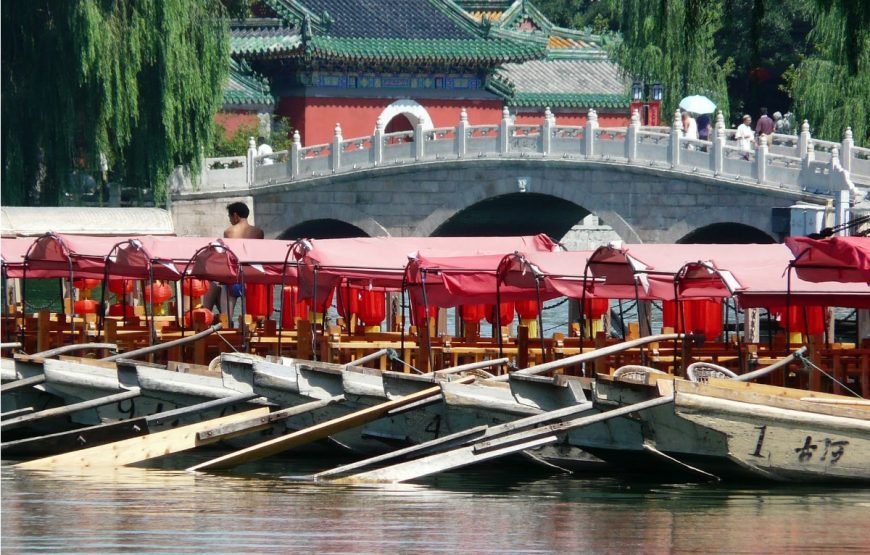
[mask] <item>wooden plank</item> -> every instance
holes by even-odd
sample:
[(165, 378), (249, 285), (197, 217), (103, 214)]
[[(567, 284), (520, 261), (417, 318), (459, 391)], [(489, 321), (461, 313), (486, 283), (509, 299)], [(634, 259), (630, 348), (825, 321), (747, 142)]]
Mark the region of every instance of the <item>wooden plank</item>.
[(92, 468), (121, 466), (187, 450), (218, 441), (210, 439), (199, 440), (196, 434), (203, 430), (230, 423), (266, 415), (270, 412), (266, 406), (248, 411), (139, 437), (127, 439), (109, 444), (18, 464), (16, 467), (26, 469), (77, 468)]
[[(344, 430), (350, 429), (378, 419), (394, 409), (434, 395), (441, 394), (440, 386), (434, 386), (409, 395), (378, 404), (310, 427), (293, 433), (266, 441), (261, 443), (194, 466), (188, 469), (193, 471), (225, 469), (262, 459), (301, 445), (307, 444)], [(471, 376), (456, 381), (460, 383), (471, 383), (475, 378)]]
[(263, 424), (271, 424), (321, 408), (344, 400), (344, 395), (336, 396), (303, 404), (285, 409), (273, 412), (267, 415), (244, 421), (236, 422), (220, 426), (199, 432), (196, 436), (200, 439), (223, 439), (226, 437), (235, 437), (239, 435), (239, 432), (250, 431), (254, 428), (261, 428)]

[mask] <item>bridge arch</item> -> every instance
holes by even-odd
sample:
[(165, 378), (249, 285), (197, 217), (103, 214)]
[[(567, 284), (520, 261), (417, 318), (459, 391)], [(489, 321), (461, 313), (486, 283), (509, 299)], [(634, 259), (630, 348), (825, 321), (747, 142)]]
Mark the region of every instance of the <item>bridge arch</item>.
[(732, 222), (719, 222), (700, 227), (690, 232), (676, 242), (681, 243), (708, 244), (722, 243), (743, 244), (755, 243), (767, 244), (776, 242), (774, 238), (758, 228), (744, 224)]
[(277, 239), (288, 240), (304, 238), (322, 239), (361, 237), (371, 236), (361, 228), (349, 223), (334, 219), (325, 218), (304, 221), (289, 227), (279, 234)]

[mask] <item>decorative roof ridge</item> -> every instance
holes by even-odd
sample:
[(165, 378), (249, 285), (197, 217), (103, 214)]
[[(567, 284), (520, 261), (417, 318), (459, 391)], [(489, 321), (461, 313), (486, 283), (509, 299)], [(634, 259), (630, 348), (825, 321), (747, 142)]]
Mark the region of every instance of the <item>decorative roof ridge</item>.
[(588, 47), (584, 48), (548, 48), (545, 60), (586, 60), (592, 62), (608, 62), (615, 63), (610, 57), (607, 51), (598, 47)]
[(317, 15), (303, 5), (297, 0), (264, 0), (265, 4), (272, 8), (277, 14), (288, 22), (304, 29), (308, 24), (312, 32), (327, 32), (330, 26), (331, 22), (328, 14)]
[(497, 73), (492, 73), (486, 77), (485, 89), (506, 100), (508, 100), (515, 95), (515, 85), (507, 79)]
[(453, 0), (427, 0), (431, 5), (440, 11), (454, 22), (465, 30), (476, 35), (481, 38), (488, 38), (490, 34), (489, 25), (482, 22), (478, 22), (466, 11)]
[(251, 28), (251, 27), (260, 29), (271, 28), (278, 28), (287, 26), (287, 22), (280, 18), (252, 17), (251, 18), (239, 19), (230, 19), (230, 29), (233, 30)]
[(540, 29), (540, 30), (548, 35), (555, 26), (539, 9), (532, 4), (526, 2), (526, 0), (516, 0), (501, 16), (497, 24), (499, 28), (505, 29), (513, 26), (521, 18), (525, 16), (530, 18)]
[(231, 90), (225, 85), (223, 95), (225, 104), (244, 105), (274, 105), (274, 97), (271, 91), (271, 83), (267, 77), (253, 70), (246, 59), (238, 60), (230, 58), (229, 73), (227, 81), (227, 86), (232, 81), (236, 81), (243, 90)]

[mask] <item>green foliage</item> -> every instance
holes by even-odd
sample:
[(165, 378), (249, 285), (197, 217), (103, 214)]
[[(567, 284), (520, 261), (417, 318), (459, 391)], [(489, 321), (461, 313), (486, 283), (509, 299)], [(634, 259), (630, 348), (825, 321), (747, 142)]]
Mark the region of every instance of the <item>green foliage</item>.
[[(811, 123), (813, 135), (826, 140), (840, 141), (846, 127), (851, 126), (856, 143), (863, 146), (870, 145), (870, 29), (866, 28), (858, 32), (856, 43), (850, 46), (849, 16), (833, 4), (828, 10), (817, 14), (816, 24), (810, 37), (816, 50), (787, 73), (787, 83), (785, 87), (794, 99), (794, 110), (800, 120), (806, 119)], [(853, 72), (850, 59), (853, 55), (855, 59)]]
[[(244, 155), (247, 151), (249, 139), (254, 136), (255, 140), (259, 135), (259, 131), (256, 125), (240, 125), (232, 135), (228, 136), (225, 128), (215, 121), (212, 134), (213, 139), (209, 147), (206, 151), (206, 157), (227, 157)], [(292, 143), (291, 129), (289, 116), (274, 116), (271, 125), (271, 132), (266, 141), (275, 152), (289, 150)]]
[(718, 1), (694, 0), (683, 0), (651, 2), (647, 0), (610, 0), (610, 5), (620, 13), (619, 24), (623, 39), (612, 46), (611, 53), (629, 75), (648, 83), (659, 81), (663, 84), (663, 120), (668, 122), (682, 97), (692, 94), (702, 94), (711, 98), (724, 113), (728, 113), (728, 100), (726, 77), (733, 69), (733, 61), (729, 58), (722, 61), (715, 47), (714, 35), (721, 27), (722, 5)]
[(202, 148), (210, 143), (213, 116), (221, 104), (228, 63), (229, 34), (222, 4), (216, 0), (30, 0), (28, 2), (2, 2), (2, 149), (3, 203), (58, 205), (69, 187), (69, 176), (75, 170), (93, 171), (99, 168), (100, 152), (105, 154), (114, 173), (129, 186), (152, 190), (156, 202), (164, 199), (166, 177), (178, 164), (188, 164), (197, 172)]

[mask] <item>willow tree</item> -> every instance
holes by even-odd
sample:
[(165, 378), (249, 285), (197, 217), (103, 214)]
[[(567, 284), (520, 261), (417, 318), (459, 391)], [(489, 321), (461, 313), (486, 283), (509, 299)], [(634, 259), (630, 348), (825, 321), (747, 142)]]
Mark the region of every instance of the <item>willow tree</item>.
[(728, 114), (728, 97), (725, 79), (731, 70), (731, 61), (721, 61), (715, 48), (714, 35), (721, 26), (722, 6), (720, 1), (700, 0), (610, 0), (612, 8), (619, 14), (619, 26), (622, 38), (613, 49), (613, 54), (628, 75), (648, 83), (662, 82), (664, 117), (675, 110), (681, 98), (693, 94), (708, 95), (724, 113)]
[(817, 8), (814, 27), (809, 37), (815, 50), (787, 75), (787, 88), (794, 101), (793, 110), (799, 118), (809, 120), (814, 135), (827, 140), (840, 141), (846, 127), (851, 127), (856, 143), (865, 146), (870, 145), (870, 7), (860, 1), (842, 0), (814, 0)]
[(166, 177), (179, 164), (198, 169), (201, 149), (210, 142), (213, 115), (220, 106), (222, 87), (227, 73), (229, 38), (223, 5), (218, 0), (30, 0), (26, 2), (2, 2), (2, 18), (2, 199), (4, 204), (60, 204), (71, 186), (71, 176), (78, 172), (95, 172), (108, 164), (122, 183), (140, 189), (152, 189), (156, 202), (164, 199)]

